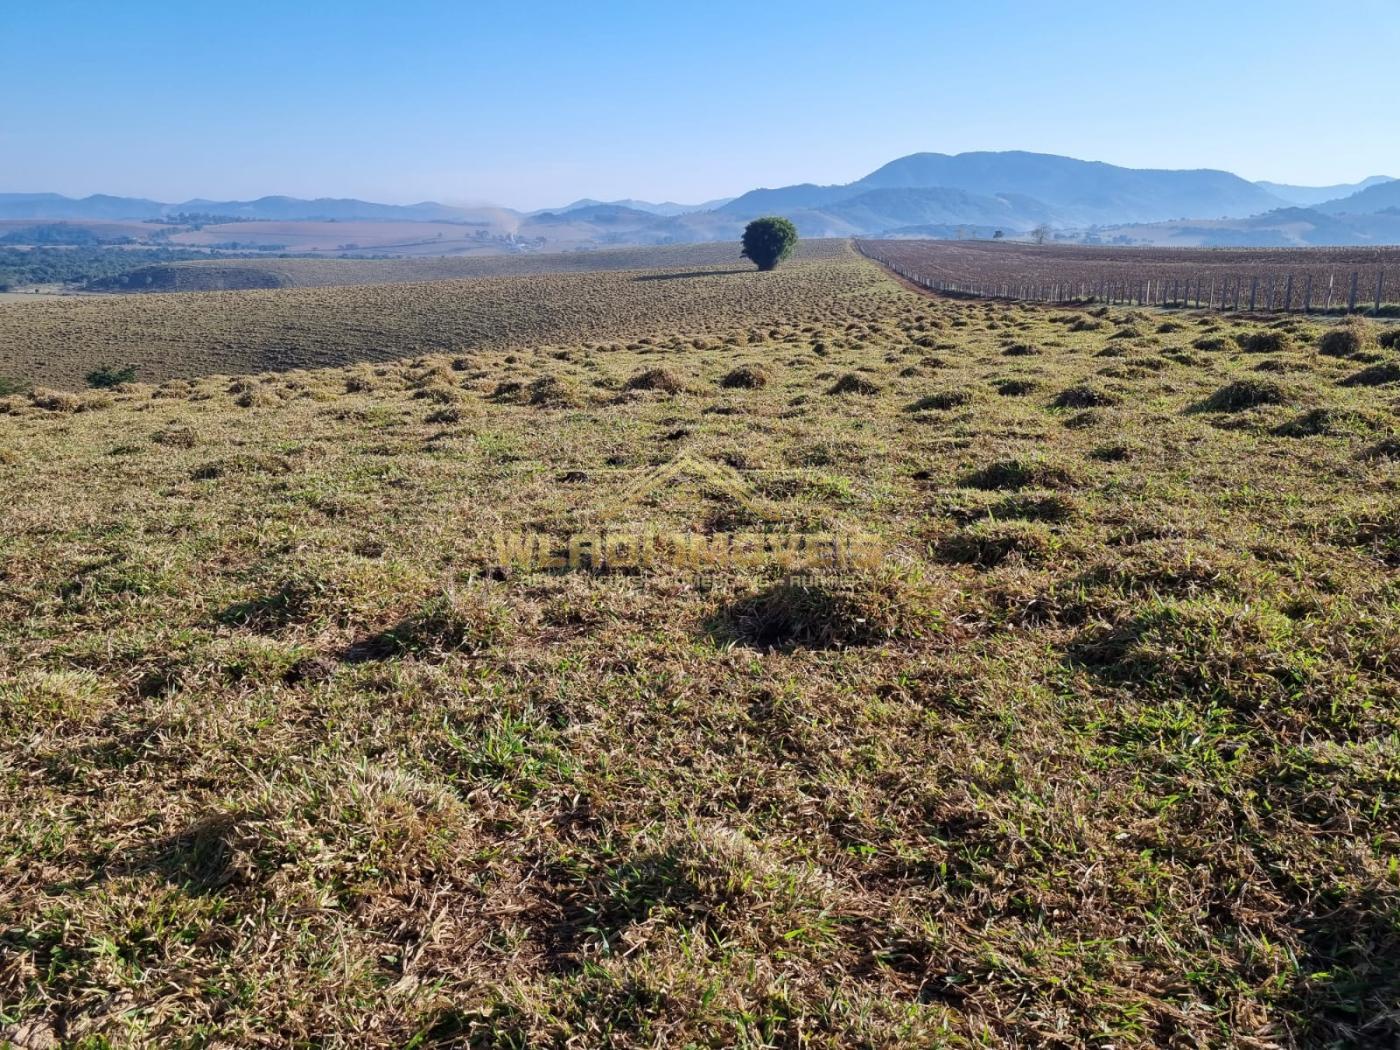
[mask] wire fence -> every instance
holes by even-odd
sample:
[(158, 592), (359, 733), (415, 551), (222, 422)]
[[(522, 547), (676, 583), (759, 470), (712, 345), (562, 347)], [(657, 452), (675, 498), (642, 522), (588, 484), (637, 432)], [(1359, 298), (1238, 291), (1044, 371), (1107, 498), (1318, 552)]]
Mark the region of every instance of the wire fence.
[(1169, 308), (1246, 312), (1369, 313), (1375, 316), (1400, 316), (1400, 303), (1386, 297), (1400, 292), (1400, 272), (1377, 267), (1374, 272), (1357, 269), (1332, 269), (1324, 276), (1313, 273), (1186, 273), (1053, 279), (1021, 279), (1004, 275), (953, 279), (920, 266), (916, 252), (904, 251), (915, 258), (900, 258), (900, 251), (884, 251), (870, 242), (855, 241), (857, 251), (919, 287), (944, 294), (1003, 300), (1063, 304), (1101, 303)]

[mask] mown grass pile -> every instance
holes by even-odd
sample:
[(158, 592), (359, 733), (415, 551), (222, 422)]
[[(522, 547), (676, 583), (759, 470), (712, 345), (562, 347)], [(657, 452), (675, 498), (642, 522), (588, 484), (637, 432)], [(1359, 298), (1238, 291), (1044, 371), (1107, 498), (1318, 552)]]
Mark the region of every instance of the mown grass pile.
[[(1362, 339), (1349, 357), (1320, 353), (1323, 328), (1289, 319), (1275, 341), (1227, 318), (1070, 311), (917, 298), (867, 264), (780, 269), (790, 304), (775, 314), (757, 275), (653, 281), (679, 304), (693, 291), (713, 318), (625, 344), (610, 336), (495, 347), (456, 345), (340, 369), (200, 377), (79, 394), (17, 392), (0, 402), (0, 544), (0, 1030), (28, 1045), (683, 1046), (1390, 1045), (1400, 1034), (1400, 749), (1397, 416), (1394, 345)], [(759, 568), (709, 576), (493, 569), (492, 533), (520, 529), (558, 536), (606, 526), (614, 529), (872, 531), (886, 542), (883, 564), (835, 579), (790, 578)], [(683, 454), (743, 476), (755, 499), (686, 476), (637, 495), (635, 480)], [(239, 295), (258, 317), (291, 308)]]

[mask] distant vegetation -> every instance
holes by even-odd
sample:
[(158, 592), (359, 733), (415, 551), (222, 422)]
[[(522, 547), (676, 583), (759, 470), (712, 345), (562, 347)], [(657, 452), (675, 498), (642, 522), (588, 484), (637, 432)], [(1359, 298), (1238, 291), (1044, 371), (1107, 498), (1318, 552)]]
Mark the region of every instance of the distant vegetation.
[(207, 252), (168, 248), (128, 249), (101, 246), (85, 247), (37, 247), (26, 249), (0, 246), (0, 291), (31, 285), (60, 283), (79, 284), (127, 273), (155, 262), (167, 262), (210, 258)]
[(146, 219), (146, 223), (165, 225), (184, 225), (199, 228), (205, 225), (218, 225), (249, 221), (254, 221), (244, 217), (203, 212), (180, 212), (156, 218)]
[(104, 237), (88, 227), (64, 223), (51, 223), (11, 230), (0, 237), (0, 245), (96, 246), (102, 244), (120, 245), (137, 243), (131, 236)]
[(87, 373), (84, 378), (89, 387), (100, 389), (106, 389), (115, 387), (135, 381), (138, 369), (133, 365), (123, 366), (103, 366)]

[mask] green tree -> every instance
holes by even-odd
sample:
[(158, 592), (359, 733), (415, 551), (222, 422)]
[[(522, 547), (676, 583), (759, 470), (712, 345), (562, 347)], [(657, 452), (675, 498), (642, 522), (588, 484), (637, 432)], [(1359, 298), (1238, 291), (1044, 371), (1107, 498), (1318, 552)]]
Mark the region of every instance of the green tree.
[(779, 217), (762, 217), (749, 223), (743, 234), (741, 257), (750, 259), (762, 271), (774, 270), (780, 262), (789, 256), (798, 239), (795, 227), (789, 220)]
[(122, 367), (110, 366), (104, 366), (96, 369), (86, 374), (85, 379), (90, 387), (99, 388), (110, 388), (135, 381), (137, 371), (135, 365), (127, 365)]

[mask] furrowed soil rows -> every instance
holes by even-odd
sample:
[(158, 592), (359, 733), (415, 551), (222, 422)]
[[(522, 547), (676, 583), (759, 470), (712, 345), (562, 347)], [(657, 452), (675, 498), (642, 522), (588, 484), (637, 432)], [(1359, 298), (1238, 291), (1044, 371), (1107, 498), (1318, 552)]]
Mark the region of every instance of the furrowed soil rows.
[(900, 240), (863, 240), (856, 242), (861, 252), (926, 286), (949, 284), (952, 290), (997, 297), (1068, 300), (1094, 298), (1176, 305), (1225, 304), (1231, 308), (1269, 310), (1342, 310), (1351, 303), (1354, 273), (1357, 309), (1374, 309), (1379, 284), (1383, 307), (1400, 301), (1400, 247), (1264, 249), (1147, 248), (991, 242)]

